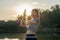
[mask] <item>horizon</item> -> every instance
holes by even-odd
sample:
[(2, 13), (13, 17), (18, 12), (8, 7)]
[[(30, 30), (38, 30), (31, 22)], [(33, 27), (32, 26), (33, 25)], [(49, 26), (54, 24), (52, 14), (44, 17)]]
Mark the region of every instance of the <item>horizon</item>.
[[(16, 20), (16, 18), (18, 14), (24, 13), (23, 12), (21, 12), (21, 10), (19, 8), (21, 8), (22, 7), (24, 11), (24, 7), (22, 7), (24, 4), (28, 4), (29, 6), (28, 8), (30, 8), (30, 9), (26, 9), (30, 11), (26, 13), (29, 13), (31, 11), (30, 9), (33, 9), (34, 8), (44, 9), (45, 11), (46, 9), (50, 9), (50, 7), (56, 5), (56, 4), (60, 4), (60, 1), (59, 0), (54, 0), (53, 2), (52, 0), (0, 0), (0, 20)], [(19, 11), (17, 11), (17, 8), (19, 9)], [(30, 14), (27, 14), (30, 15)], [(31, 6), (31, 7), (30, 6)]]

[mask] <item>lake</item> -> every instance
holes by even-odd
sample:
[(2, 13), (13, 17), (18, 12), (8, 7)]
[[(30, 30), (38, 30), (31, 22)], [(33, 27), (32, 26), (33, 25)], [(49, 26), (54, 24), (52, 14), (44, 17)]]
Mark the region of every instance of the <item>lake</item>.
[[(25, 38), (25, 33), (4, 33), (0, 34), (0, 40), (24, 40)], [(59, 35), (48, 33), (50, 34), (46, 33), (39, 33), (37, 34), (38, 40), (60, 40), (60, 36)]]

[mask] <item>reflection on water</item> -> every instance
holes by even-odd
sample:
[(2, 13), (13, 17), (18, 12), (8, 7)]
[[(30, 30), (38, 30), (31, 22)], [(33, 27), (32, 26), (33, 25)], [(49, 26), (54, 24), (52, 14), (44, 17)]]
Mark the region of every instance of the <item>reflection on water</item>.
[(6, 34), (2, 33), (1, 35), (0, 33), (0, 40), (24, 40), (25, 36), (25, 33), (8, 33)]
[(5, 39), (0, 39), (1, 40), (21, 40), (19, 39), (15, 38), (17, 39), (13, 39), (3, 38)]
[[(25, 40), (25, 33), (10, 33), (6, 34), (2, 33), (4, 34), (0, 34), (0, 40)], [(37, 34), (38, 40), (60, 40), (60, 36), (55, 34), (54, 35), (50, 33), (39, 33)]]

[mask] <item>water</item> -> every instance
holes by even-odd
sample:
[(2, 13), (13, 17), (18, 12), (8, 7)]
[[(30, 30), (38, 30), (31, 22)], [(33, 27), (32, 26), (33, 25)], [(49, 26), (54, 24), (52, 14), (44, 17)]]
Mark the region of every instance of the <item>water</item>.
[(5, 33), (1, 34), (0, 35), (0, 40), (24, 40), (25, 36), (25, 33), (10, 33), (4, 34)]
[(3, 38), (5, 39), (0, 39), (1, 40), (20, 40), (16, 38), (14, 39), (5, 38)]
[[(25, 33), (11, 33), (7, 34), (9, 33), (6, 34), (2, 33), (4, 34), (0, 34), (0, 40), (25, 40)], [(53, 34), (49, 33), (51, 34), (45, 33), (39, 33), (37, 34), (38, 40), (60, 40), (60, 36), (56, 35), (57, 34)]]

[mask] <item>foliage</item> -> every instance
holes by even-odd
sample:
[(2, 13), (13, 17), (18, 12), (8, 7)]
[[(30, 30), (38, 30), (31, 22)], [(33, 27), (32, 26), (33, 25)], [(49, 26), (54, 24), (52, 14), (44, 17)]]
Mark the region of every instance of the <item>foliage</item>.
[[(39, 29), (40, 31), (44, 29), (41, 28), (59, 28), (57, 27), (60, 23), (60, 6), (59, 5), (55, 5), (51, 7), (51, 10), (48, 9), (44, 10), (43, 9), (42, 13), (40, 9), (40, 28)], [(0, 21), (0, 26), (1, 28), (4, 27), (5, 29), (3, 30), (8, 30), (8, 29), (12, 31), (12, 33), (14, 29), (14, 32), (16, 30), (18, 30), (18, 32), (21, 30), (23, 31), (25, 32), (27, 31), (24, 31), (25, 30), (27, 29), (25, 28), (21, 28), (19, 24), (21, 23), (17, 24), (19, 23), (16, 23), (16, 21), (10, 21), (4, 22), (6, 21)], [(20, 23), (20, 19), (21, 20), (23, 16), (19, 16), (17, 17)], [(32, 19), (31, 18), (31, 16), (28, 16), (28, 20)], [(11, 27), (12, 29), (10, 29)], [(22, 29), (24, 29), (24, 30), (23, 30)], [(1, 29), (0, 29), (0, 30), (1, 30)], [(17, 31), (16, 31), (16, 32), (17, 32)]]

